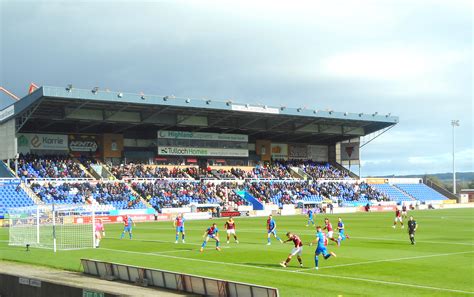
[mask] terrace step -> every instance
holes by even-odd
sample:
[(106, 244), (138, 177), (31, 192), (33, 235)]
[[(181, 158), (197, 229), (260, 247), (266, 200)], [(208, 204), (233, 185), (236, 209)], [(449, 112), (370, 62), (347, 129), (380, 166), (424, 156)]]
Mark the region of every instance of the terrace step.
[(9, 167), (5, 162), (0, 160), (0, 178), (7, 178), (16, 177), (16, 176), (15, 172), (11, 169)]
[(416, 200), (418, 200), (408, 192), (399, 187), (395, 184), (392, 185), (392, 186), (403, 193), (410, 198), (415, 201)]
[(43, 205), (44, 203), (36, 194), (29, 186), (22, 182), (21, 181), (20, 186), (25, 192), (33, 201), (36, 205)]

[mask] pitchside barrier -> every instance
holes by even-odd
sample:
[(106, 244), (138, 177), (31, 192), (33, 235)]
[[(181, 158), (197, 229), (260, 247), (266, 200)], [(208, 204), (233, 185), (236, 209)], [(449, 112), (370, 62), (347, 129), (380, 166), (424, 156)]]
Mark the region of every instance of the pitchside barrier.
[(278, 289), (250, 284), (234, 282), (219, 279), (209, 278), (193, 275), (154, 269), (140, 267), (89, 259), (81, 259), (81, 263), (84, 269), (84, 273), (110, 280), (117, 280), (134, 283), (138, 285), (156, 287), (205, 296), (234, 297), (240, 296), (263, 297), (279, 297)]

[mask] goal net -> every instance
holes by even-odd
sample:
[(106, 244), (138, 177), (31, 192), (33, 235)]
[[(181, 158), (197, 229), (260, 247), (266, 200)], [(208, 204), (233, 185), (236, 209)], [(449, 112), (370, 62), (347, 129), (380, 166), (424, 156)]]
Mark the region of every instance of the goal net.
[(16, 246), (26, 246), (51, 249), (55, 250), (65, 250), (87, 248), (91, 248), (95, 247), (94, 229), (95, 214), (92, 208), (86, 208), (82, 206), (54, 205), (34, 205), (36, 206), (17, 208), (11, 208), (7, 210), (9, 226), (9, 245)]

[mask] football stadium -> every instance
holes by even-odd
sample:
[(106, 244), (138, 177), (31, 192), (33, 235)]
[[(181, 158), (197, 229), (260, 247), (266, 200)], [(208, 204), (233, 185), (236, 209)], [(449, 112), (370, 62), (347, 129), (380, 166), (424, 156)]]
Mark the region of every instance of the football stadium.
[(64, 86), (33, 86), (28, 94), (0, 111), (0, 261), (0, 296), (466, 296), (474, 294), (473, 279), (474, 212), (472, 195), (461, 198), (421, 178), (360, 177), (361, 149), (379, 137), (390, 137), (391, 129), (399, 123), (398, 116), (356, 110), (352, 112), (291, 106), (276, 106), (229, 100), (183, 98), (165, 94), (128, 93), (95, 87), (80, 88), (71, 84)]

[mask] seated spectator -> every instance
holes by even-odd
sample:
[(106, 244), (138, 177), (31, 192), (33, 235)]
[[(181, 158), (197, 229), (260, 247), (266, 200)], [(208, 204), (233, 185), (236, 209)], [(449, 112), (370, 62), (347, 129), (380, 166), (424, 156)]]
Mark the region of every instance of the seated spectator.
[(111, 167), (111, 172), (117, 179), (121, 180), (125, 178), (190, 178), (187, 174), (188, 169), (175, 167), (174, 168), (162, 167), (152, 165), (136, 164), (130, 163), (130, 164), (114, 166)]
[(17, 173), (20, 178), (82, 178), (87, 177), (86, 173), (81, 168), (79, 164), (74, 162), (73, 159), (67, 156), (53, 155), (43, 155), (41, 156), (33, 154), (29, 154), (23, 155), (21, 154), (18, 161), (18, 169)]

